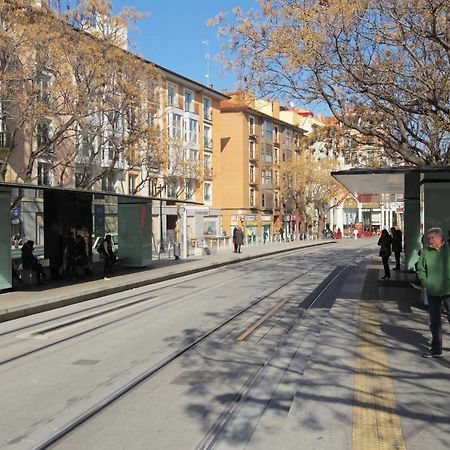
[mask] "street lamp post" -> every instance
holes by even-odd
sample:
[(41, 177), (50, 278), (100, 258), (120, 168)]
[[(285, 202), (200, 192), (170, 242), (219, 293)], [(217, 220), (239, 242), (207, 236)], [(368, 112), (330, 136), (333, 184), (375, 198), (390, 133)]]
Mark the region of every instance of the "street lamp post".
[(159, 252), (160, 254), (164, 252), (163, 233), (163, 229), (162, 210), (162, 196), (163, 186), (161, 185), (159, 186), (160, 204), (160, 215), (159, 213), (160, 219), (160, 245)]

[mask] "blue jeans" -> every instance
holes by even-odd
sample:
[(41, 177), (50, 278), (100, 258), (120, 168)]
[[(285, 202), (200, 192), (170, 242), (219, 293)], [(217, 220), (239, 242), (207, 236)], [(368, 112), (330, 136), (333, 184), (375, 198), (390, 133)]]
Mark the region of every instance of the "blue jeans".
[(434, 354), (438, 353), (442, 353), (442, 326), (441, 317), (442, 305), (444, 305), (449, 323), (450, 323), (450, 295), (444, 296), (434, 296), (428, 295), (428, 308), (430, 319), (430, 329), (432, 334), (431, 353)]

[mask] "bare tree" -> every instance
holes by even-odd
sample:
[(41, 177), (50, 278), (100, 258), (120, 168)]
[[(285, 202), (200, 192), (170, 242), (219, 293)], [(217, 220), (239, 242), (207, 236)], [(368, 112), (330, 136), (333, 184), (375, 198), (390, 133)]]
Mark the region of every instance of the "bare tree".
[(37, 162), (45, 163), (45, 170), (54, 174), (54, 184), (62, 186), (70, 183), (69, 176), (77, 175), (77, 187), (88, 188), (108, 175), (139, 167), (141, 160), (148, 160), (158, 131), (155, 125), (159, 104), (159, 87), (160, 72), (151, 64), (123, 49), (126, 39), (126, 28), (141, 15), (130, 8), (117, 15), (112, 14), (111, 4), (104, 0), (76, 0), (74, 7), (67, 9), (48, 1), (37, 7), (11, 0), (0, 0), (1, 23), (0, 34), (0, 90), (2, 151), (0, 163), (5, 174), (5, 167), (9, 164), (11, 174), (17, 181), (30, 182), (35, 178)]
[(269, 94), (295, 102), (324, 102), (341, 123), (363, 135), (377, 140), (389, 155), (398, 155), (407, 164), (447, 165), (450, 161), (450, 8), (445, 0), (356, 0), (337, 1), (307, 0), (259, 0), (260, 8), (246, 12), (236, 7), (231, 18), (222, 13), (212, 22), (221, 26), (220, 33), (230, 39), (224, 46), (223, 60), (227, 68), (236, 71), (244, 88), (251, 88), (263, 95)]

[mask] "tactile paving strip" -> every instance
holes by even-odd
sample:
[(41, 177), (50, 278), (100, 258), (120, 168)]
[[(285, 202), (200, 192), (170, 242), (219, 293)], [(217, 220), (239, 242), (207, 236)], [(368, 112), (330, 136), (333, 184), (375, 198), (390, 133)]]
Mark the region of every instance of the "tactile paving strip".
[(355, 366), (354, 400), (353, 413), (353, 450), (360, 450), (386, 449), (393, 450), (406, 449), (392, 380), (390, 376), (388, 357), (385, 351), (379, 306), (377, 300), (362, 300), (359, 311), (358, 319), (357, 352)]

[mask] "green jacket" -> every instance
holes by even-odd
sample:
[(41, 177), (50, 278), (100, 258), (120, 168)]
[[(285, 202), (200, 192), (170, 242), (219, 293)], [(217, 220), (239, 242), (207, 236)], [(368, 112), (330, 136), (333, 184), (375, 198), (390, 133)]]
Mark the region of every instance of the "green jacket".
[(448, 244), (444, 242), (444, 245), (439, 250), (439, 251), (431, 247), (423, 248), (417, 267), (417, 274), (422, 284), (426, 289), (428, 294), (434, 296), (442, 296), (450, 294), (450, 250)]

